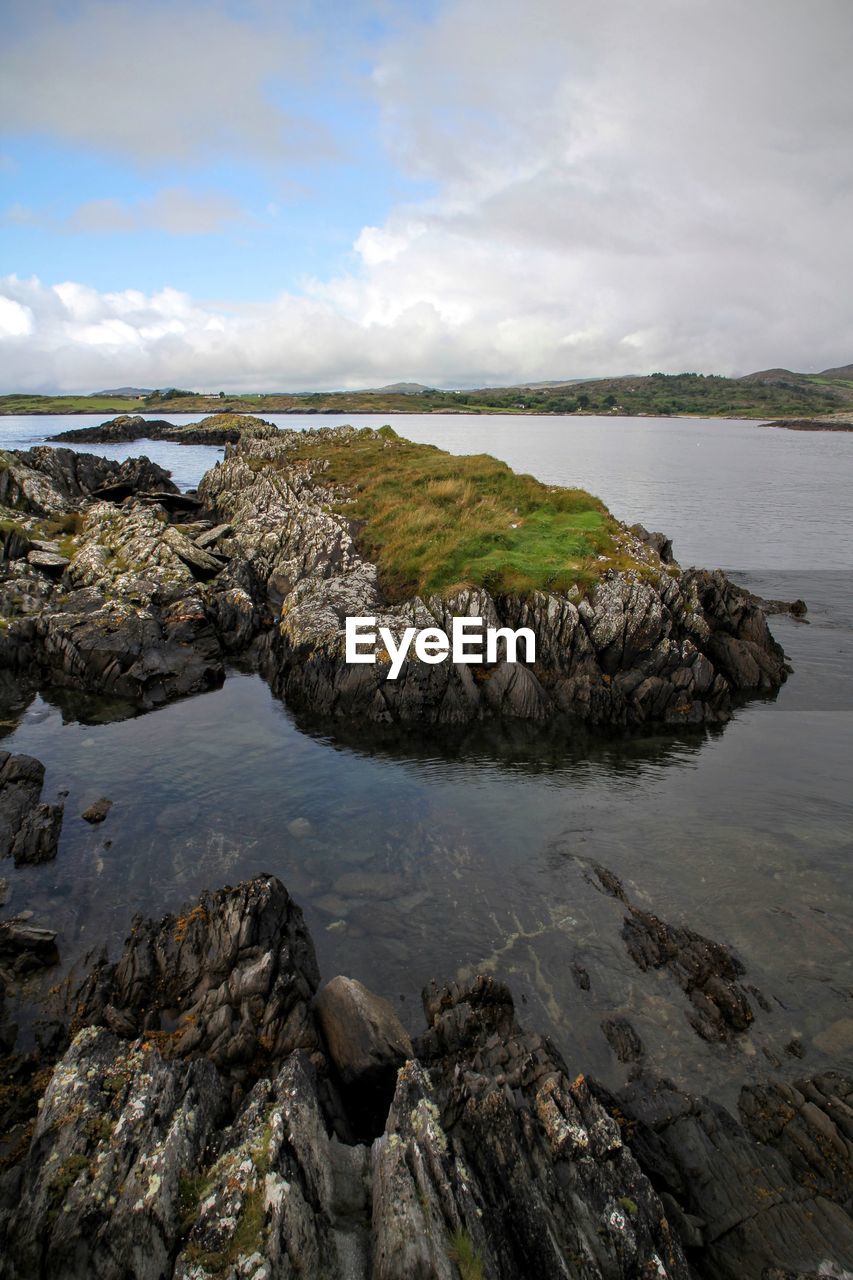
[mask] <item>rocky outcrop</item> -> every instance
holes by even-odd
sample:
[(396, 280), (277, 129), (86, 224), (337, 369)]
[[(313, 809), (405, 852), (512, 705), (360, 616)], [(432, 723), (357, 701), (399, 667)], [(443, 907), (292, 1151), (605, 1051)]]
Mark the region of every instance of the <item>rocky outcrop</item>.
[[(206, 473), (196, 497), (179, 494), (143, 459), (118, 464), (61, 449), (10, 455), (0, 475), (0, 501), (15, 505), (15, 519), (4, 537), (0, 608), (9, 625), (0, 630), (0, 659), (13, 670), (125, 699), (143, 709), (214, 686), (223, 678), (225, 655), (253, 650), (275, 691), (297, 709), (342, 721), (451, 726), (498, 718), (537, 722), (581, 720), (592, 725), (699, 724), (724, 722), (740, 699), (776, 690), (788, 672), (783, 653), (770, 635), (761, 603), (717, 572), (678, 569), (665, 536), (618, 527), (616, 558), (584, 598), (578, 590), (495, 596), (481, 586), (392, 604), (384, 596), (376, 566), (359, 551), (358, 530), (346, 516), (346, 491), (332, 493), (322, 480), (322, 449), (311, 466), (296, 455), (304, 440), (344, 442), (355, 435), (350, 427), (311, 433), (281, 431), (257, 419), (216, 416), (192, 427), (202, 434), (223, 430), (229, 440), (225, 461)], [(345, 662), (344, 620), (367, 615), (399, 637), (406, 627), (451, 629), (453, 616), (481, 617), (485, 627), (530, 628), (536, 639), (536, 661), (509, 663), (502, 648), (496, 661), (480, 665), (428, 664), (409, 654), (396, 680), (389, 680), (389, 656), (380, 651), (375, 666)], [(45, 543), (38, 521), (48, 515), (74, 517), (64, 542)], [(120, 433), (137, 429), (124, 420), (116, 420)]]
[(320, 1044), (309, 1006), (320, 979), (316, 958), (301, 912), (278, 879), (263, 876), (238, 888), (202, 895), (197, 904), (180, 916), (168, 915), (160, 922), (136, 920), (120, 961), (113, 965), (101, 960), (77, 994), (73, 1010), (77, 1023), (105, 1026), (127, 1037), (144, 1035), (157, 1040), (167, 1057), (206, 1057), (234, 1082), (246, 1083), (262, 1069), (274, 1069), (297, 1047), (314, 1052)]
[(152, 490), (178, 492), (165, 470), (145, 457), (129, 459), (121, 463), (94, 455), (43, 446), (38, 446), (26, 451), (10, 451), (0, 455), (0, 506), (8, 509), (10, 515), (39, 516), (61, 515), (75, 509), (96, 491), (110, 485), (121, 485), (129, 492), (140, 493)]
[(40, 802), (45, 773), (43, 763), (32, 757), (0, 751), (0, 857), (13, 857), (16, 865), (49, 861), (56, 856), (63, 817), (63, 804), (49, 804)]
[[(493, 596), (482, 587), (390, 606), (382, 593), (376, 567), (359, 553), (356, 529), (330, 506), (330, 491), (293, 452), (307, 435), (284, 431), (258, 440), (246, 434), (203, 479), (199, 493), (213, 513), (231, 526), (234, 555), (250, 569), (255, 591), (277, 613), (277, 623), (264, 640), (265, 669), (276, 691), (296, 706), (327, 716), (384, 723), (459, 724), (496, 716), (543, 720), (563, 715), (596, 724), (705, 723), (726, 720), (739, 697), (775, 691), (788, 674), (783, 653), (770, 636), (763, 611), (720, 572), (682, 571), (660, 557), (668, 554), (665, 538), (655, 547), (625, 528), (619, 534), (621, 554), (637, 568), (606, 572), (588, 595), (536, 592), (527, 597)], [(398, 637), (406, 626), (448, 628), (453, 615), (482, 617), (485, 627), (530, 627), (536, 636), (537, 662), (470, 667), (446, 662), (430, 666), (410, 656), (396, 681), (387, 680), (389, 659), (380, 653), (377, 664), (352, 666), (344, 661), (344, 623), (347, 616), (373, 617)], [(345, 440), (348, 427), (314, 436)]]
[(159, 419), (149, 419), (139, 415), (121, 415), (97, 426), (74, 429), (59, 434), (52, 438), (60, 442), (91, 443), (125, 443), (143, 439), (166, 441), (185, 444), (220, 445), (237, 441), (244, 432), (257, 436), (277, 430), (261, 419), (247, 415), (229, 413), (217, 413), (191, 424), (175, 424)]
[[(21, 535), (0, 576), (0, 610), (6, 623), (0, 630), (0, 663), (32, 683), (50, 682), (122, 699), (148, 710), (171, 699), (215, 687), (224, 677), (223, 655), (201, 585), (222, 571), (225, 561), (194, 543), (195, 529), (172, 520), (160, 501), (180, 495), (163, 470), (140, 458), (120, 464), (67, 450), (43, 449), (5, 456), (3, 500), (16, 504), (10, 512)], [(35, 538), (46, 520), (64, 528), (64, 542), (48, 544)], [(52, 547), (47, 563), (32, 551)], [(99, 500), (98, 495), (117, 490), (112, 501)]]
[[(765, 1266), (839, 1277), (850, 1260), (850, 1080), (837, 1076), (743, 1091), (740, 1123), (720, 1108), (639, 1074), (618, 1099), (570, 1071), (550, 1042), (519, 1027), (509, 990), (491, 976), (424, 992), (425, 1029), (412, 1044), (387, 1005), (358, 984), (336, 978), (322, 1018), (315, 1012), (316, 962), (300, 913), (279, 881), (267, 876), (204, 896), (193, 908), (157, 923), (136, 922), (117, 965), (102, 960), (77, 996), (75, 1037), (49, 1077), (29, 1141), (0, 1181), (0, 1278), (14, 1280), (265, 1278), (296, 1280), (524, 1280), (532, 1275), (603, 1280), (761, 1280)], [(343, 1142), (334, 1084), (402, 1055), (375, 1133)]]

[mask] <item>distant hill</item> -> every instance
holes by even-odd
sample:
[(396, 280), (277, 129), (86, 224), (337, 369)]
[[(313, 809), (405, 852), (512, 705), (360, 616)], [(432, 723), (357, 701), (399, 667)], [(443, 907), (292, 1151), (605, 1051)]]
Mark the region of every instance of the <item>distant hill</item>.
[(408, 382), (399, 382), (378, 388), (368, 389), (367, 394), (392, 394), (419, 395), (431, 390), (431, 388), (423, 384)]
[(784, 368), (772, 368), (741, 376), (738, 381), (747, 383), (770, 384), (796, 385), (807, 376)]
[(123, 387), (89, 393), (90, 397), (109, 397), (113, 396), (133, 398), (138, 397), (143, 397), (153, 393), (152, 389), (125, 386)]
[(818, 376), (824, 378), (833, 378), (843, 380), (853, 380), (853, 363), (848, 365), (822, 371)]

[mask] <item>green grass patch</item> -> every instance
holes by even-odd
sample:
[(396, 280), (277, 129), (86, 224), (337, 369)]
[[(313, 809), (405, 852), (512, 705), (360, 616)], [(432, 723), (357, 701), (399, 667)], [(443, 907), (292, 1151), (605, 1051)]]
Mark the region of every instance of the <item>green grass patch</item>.
[(484, 1272), (484, 1263), (481, 1251), (475, 1249), (470, 1236), (464, 1230), (460, 1229), (452, 1233), (448, 1250), (449, 1259), (456, 1264), (461, 1280), (483, 1280)]
[(332, 489), (329, 502), (357, 523), (357, 544), (363, 555), (377, 564), (383, 591), (390, 600), (403, 600), (415, 594), (446, 593), (463, 585), (480, 585), (495, 593), (527, 593), (538, 589), (566, 591), (576, 584), (583, 589), (593, 583), (605, 566), (597, 556), (616, 559), (612, 535), (616, 524), (601, 501), (582, 490), (544, 485), (531, 476), (515, 474), (506, 464), (487, 455), (453, 456), (433, 446), (408, 442), (386, 427), (377, 432), (367, 429), (343, 440), (309, 441), (296, 447), (296, 456), (310, 464), (316, 483), (347, 488), (348, 502)]

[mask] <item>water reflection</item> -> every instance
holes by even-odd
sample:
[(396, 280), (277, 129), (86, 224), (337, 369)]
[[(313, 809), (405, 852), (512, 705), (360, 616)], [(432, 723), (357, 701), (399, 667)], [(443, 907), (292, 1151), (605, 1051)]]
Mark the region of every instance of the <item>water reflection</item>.
[[(208, 888), (266, 871), (279, 875), (304, 906), (324, 975), (349, 972), (398, 1002), (405, 1022), (418, 1029), (420, 988), (429, 981), (490, 969), (511, 983), (528, 1022), (550, 1032), (573, 1063), (616, 1084), (622, 1073), (601, 1034), (599, 1021), (616, 1009), (633, 1020), (657, 1069), (722, 1096), (747, 1074), (768, 1069), (766, 1051), (795, 1075), (803, 1065), (785, 1058), (784, 1046), (796, 1032), (807, 1037), (811, 1066), (839, 1063), (844, 1051), (849, 917), (843, 887), (850, 847), (850, 808), (820, 759), (803, 761), (791, 730), (802, 718), (759, 703), (740, 712), (724, 733), (539, 743), (478, 732), (451, 750), (352, 741), (291, 715), (257, 675), (233, 672), (223, 688), (131, 720), (86, 724), (68, 720), (68, 704), (37, 697), (3, 747), (32, 753), (47, 764), (46, 799), (67, 789), (66, 816), (57, 862), (10, 872), (10, 911), (29, 907), (39, 921), (59, 929), (64, 968), (102, 942), (116, 951), (135, 911), (159, 916)], [(686, 1023), (685, 998), (667, 975), (636, 971), (620, 940), (621, 908), (588, 883), (589, 862), (603, 863), (625, 879), (634, 900), (736, 947), (773, 1008), (738, 1046), (708, 1048)], [(93, 829), (78, 816), (101, 794), (114, 802), (107, 822)], [(830, 754), (843, 739), (842, 717), (827, 717), (821, 731)], [(572, 973), (576, 964), (590, 973), (590, 990), (580, 990)]]

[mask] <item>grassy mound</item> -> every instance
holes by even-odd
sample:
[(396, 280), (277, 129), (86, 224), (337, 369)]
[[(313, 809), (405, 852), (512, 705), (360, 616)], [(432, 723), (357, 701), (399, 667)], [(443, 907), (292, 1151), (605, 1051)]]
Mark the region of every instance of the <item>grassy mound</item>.
[(515, 474), (506, 464), (487, 455), (453, 456), (433, 446), (408, 442), (385, 426), (378, 432), (367, 429), (352, 437), (319, 442), (314, 439), (298, 446), (295, 455), (310, 464), (316, 483), (347, 487), (349, 502), (332, 502), (358, 524), (357, 544), (364, 555), (378, 565), (383, 589), (390, 600), (403, 600), (415, 594), (446, 593), (462, 585), (482, 585), (494, 593), (524, 593), (537, 589), (565, 591), (576, 585), (587, 589), (605, 566), (598, 556), (616, 559), (613, 540), (614, 521), (601, 501), (582, 490), (544, 485), (531, 476)]

